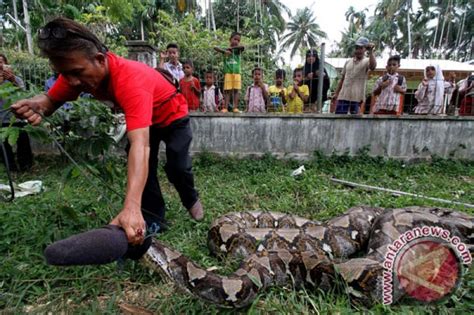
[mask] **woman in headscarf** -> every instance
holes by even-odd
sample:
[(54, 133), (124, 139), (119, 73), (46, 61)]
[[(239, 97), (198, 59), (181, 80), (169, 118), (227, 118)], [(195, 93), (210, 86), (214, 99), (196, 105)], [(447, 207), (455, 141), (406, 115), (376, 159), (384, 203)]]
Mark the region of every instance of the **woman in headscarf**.
[[(308, 85), (310, 93), (309, 102), (311, 107), (317, 102), (318, 96), (318, 91), (319, 69), (320, 62), (317, 51), (314, 49), (309, 49), (306, 54), (306, 61), (304, 67), (304, 80), (303, 84)], [(329, 76), (324, 68), (323, 84), (322, 95), (322, 102), (324, 103), (327, 99), (327, 93), (329, 89), (330, 83)]]
[(444, 77), (439, 65), (433, 65), (431, 64), (425, 68), (423, 81), (419, 85), (415, 94), (418, 104), (415, 108), (415, 114), (443, 114), (444, 105), (444, 97), (446, 90), (454, 87), (454, 78), (450, 77), (450, 82), (444, 80)]

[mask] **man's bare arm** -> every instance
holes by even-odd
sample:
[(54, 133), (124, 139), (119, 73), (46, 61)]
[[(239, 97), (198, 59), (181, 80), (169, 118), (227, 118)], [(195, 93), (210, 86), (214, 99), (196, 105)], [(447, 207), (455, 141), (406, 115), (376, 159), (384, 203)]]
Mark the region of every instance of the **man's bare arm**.
[(35, 125), (39, 125), (42, 120), (42, 115), (50, 115), (54, 112), (56, 108), (55, 104), (51, 98), (46, 94), (40, 94), (31, 98), (18, 101), (11, 106), (12, 111), (14, 112), (16, 116), (22, 119), (26, 119), (30, 124)]
[[(148, 174), (148, 164), (150, 148), (149, 147), (149, 127), (141, 128), (128, 132), (128, 136), (130, 143), (130, 147), (128, 159), (128, 169), (126, 197), (122, 211), (111, 221), (111, 224), (119, 225), (125, 230), (129, 242), (133, 244), (138, 244), (142, 243), (145, 229), (145, 222), (141, 210), (141, 200)], [(143, 233), (138, 233), (140, 229)]]

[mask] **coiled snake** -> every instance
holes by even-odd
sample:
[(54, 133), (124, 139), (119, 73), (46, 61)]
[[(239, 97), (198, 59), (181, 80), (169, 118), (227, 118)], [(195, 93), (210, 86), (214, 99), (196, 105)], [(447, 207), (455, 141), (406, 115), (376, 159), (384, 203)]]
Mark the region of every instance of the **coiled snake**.
[[(382, 301), (384, 260), (389, 246), (402, 234), (416, 227), (434, 226), (449, 230), (452, 236), (456, 236), (472, 250), (474, 241), (474, 217), (448, 209), (415, 207), (395, 209), (388, 209), (368, 207), (353, 207), (344, 214), (323, 224), (298, 217), (274, 212), (244, 212), (227, 214), (217, 219), (212, 223), (208, 236), (208, 245), (213, 253), (243, 257), (244, 259), (239, 269), (229, 276), (222, 276), (198, 266), (183, 255), (167, 246), (158, 240), (154, 240), (144, 259), (150, 265), (162, 275), (169, 279), (181, 288), (202, 299), (222, 307), (243, 307), (249, 305), (256, 297), (258, 293), (270, 286), (279, 286), (291, 284), (297, 287), (303, 285), (327, 290), (333, 287), (336, 277), (345, 281), (347, 293), (357, 301), (368, 305)], [(394, 300), (400, 299), (404, 294), (400, 292), (394, 296)]]

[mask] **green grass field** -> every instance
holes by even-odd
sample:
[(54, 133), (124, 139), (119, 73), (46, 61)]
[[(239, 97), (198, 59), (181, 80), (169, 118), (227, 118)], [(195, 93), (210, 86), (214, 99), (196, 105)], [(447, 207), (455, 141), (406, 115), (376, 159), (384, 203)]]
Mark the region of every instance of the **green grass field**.
[[(32, 172), (14, 175), (17, 182), (36, 179), (43, 181), (46, 190), (42, 194), (16, 199), (13, 203), (0, 202), (0, 312), (15, 313), (29, 312), (36, 313), (57, 312), (103, 314), (125, 312), (127, 307), (140, 307), (154, 313), (176, 314), (211, 313), (288, 314), (343, 314), (357, 312), (380, 314), (392, 313), (465, 314), (474, 312), (474, 276), (471, 268), (455, 295), (436, 305), (419, 305), (415, 303), (387, 307), (379, 305), (367, 310), (360, 306), (351, 306), (346, 295), (327, 292), (273, 288), (265, 292), (248, 308), (240, 311), (219, 309), (179, 291), (140, 264), (130, 261), (121, 266), (114, 263), (107, 266), (58, 268), (46, 265), (42, 254), (45, 247), (52, 242), (83, 231), (106, 224), (121, 209), (121, 200), (97, 182), (98, 189), (77, 173), (66, 181), (64, 171), (69, 165), (59, 158), (39, 157)], [(172, 223), (171, 229), (158, 237), (205, 267), (218, 266), (223, 273), (231, 272), (237, 262), (224, 262), (210, 256), (206, 245), (207, 229), (213, 219), (227, 212), (260, 209), (292, 213), (313, 219), (325, 220), (336, 216), (352, 206), (361, 205), (396, 207), (415, 205), (450, 207), (449, 205), (405, 196), (397, 197), (387, 193), (362, 191), (330, 183), (330, 177), (474, 204), (474, 163), (439, 159), (415, 164), (369, 157), (365, 155), (354, 158), (343, 156), (327, 158), (316, 154), (311, 162), (281, 161), (268, 156), (258, 159), (236, 159), (216, 157), (210, 154), (201, 154), (193, 159), (196, 182), (206, 213), (205, 221), (194, 223), (179, 202), (177, 193), (167, 181), (161, 169), (159, 174), (168, 207), (167, 219)], [(117, 160), (119, 172), (109, 186), (121, 192), (125, 188), (125, 161)], [(305, 164), (306, 172), (295, 179), (289, 174), (301, 164)], [(474, 210), (453, 205), (452, 208), (474, 214)], [(0, 182), (6, 183), (5, 169), (1, 168)]]

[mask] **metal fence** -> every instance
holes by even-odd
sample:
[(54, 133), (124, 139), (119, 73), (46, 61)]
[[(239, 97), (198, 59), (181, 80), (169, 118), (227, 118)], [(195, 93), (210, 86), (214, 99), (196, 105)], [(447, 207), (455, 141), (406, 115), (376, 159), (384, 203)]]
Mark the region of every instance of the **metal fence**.
[[(474, 76), (459, 78), (454, 86), (446, 89), (444, 94), (441, 114), (456, 115), (474, 115), (474, 111), (472, 107)], [(252, 69), (256, 66), (260, 66), (263, 70), (263, 82), (269, 86), (275, 85), (275, 66), (260, 63), (260, 59), (250, 50), (242, 55), (242, 86), (240, 93), (239, 109), (243, 111), (246, 107), (244, 96), (247, 88), (253, 84)], [(24, 80), (28, 89), (44, 91), (44, 86), (47, 79), (54, 73), (45, 61), (34, 63), (13, 63), (14, 72)], [(194, 70), (194, 74), (200, 81), (201, 87), (205, 87), (204, 75), (206, 71), (211, 70), (216, 74), (215, 84), (222, 92), (224, 87), (223, 60), (221, 55), (216, 53), (209, 65), (197, 64)], [(407, 83), (407, 90), (405, 94), (400, 100), (400, 105), (394, 114), (398, 115), (414, 114), (418, 101), (414, 94), (422, 80), (412, 77), (406, 77)], [(373, 76), (369, 78), (362, 78), (366, 90), (365, 101), (361, 103), (360, 113), (367, 114), (376, 113), (376, 97), (373, 93), (377, 76)], [(328, 100), (321, 105), (322, 113), (334, 112), (336, 104), (333, 96), (340, 77), (334, 77), (334, 69), (328, 69), (330, 65), (324, 65), (330, 74), (331, 86), (328, 92)], [(286, 77), (283, 84), (286, 88), (293, 84), (293, 76), (292, 69), (286, 66)], [(307, 102), (302, 111), (308, 113), (315, 112), (316, 105)], [(317, 85), (309, 86), (309, 89), (317, 89)], [(445, 77), (450, 76), (446, 72)]]
[(27, 89), (32, 90), (44, 90), (44, 87), (47, 80), (49, 78), (53, 75), (53, 73), (50, 67), (43, 64), (30, 65), (22, 64), (13, 64), (15, 75), (16, 75), (21, 77), (25, 83)]

